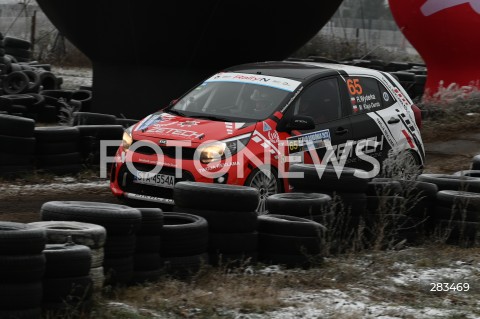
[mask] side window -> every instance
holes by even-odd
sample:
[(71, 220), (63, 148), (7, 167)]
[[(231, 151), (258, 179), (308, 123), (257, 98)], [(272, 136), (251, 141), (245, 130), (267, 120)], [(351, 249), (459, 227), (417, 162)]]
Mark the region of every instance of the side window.
[(392, 96), (383, 85), (384, 84), (378, 83), (380, 90), (380, 91), (382, 98), (381, 97), (382, 103), (384, 108), (388, 107), (396, 103), (396, 102)]
[(304, 115), (311, 116), (314, 120), (316, 124), (322, 123), (338, 119), (342, 116), (338, 82), (336, 78), (332, 78), (330, 79), (320, 80), (307, 87), (297, 100), (294, 106), (294, 115)]
[(363, 113), (380, 109), (383, 107), (382, 102), (382, 96), (379, 88), (378, 81), (372, 78), (367, 77), (355, 76), (345, 78), (348, 91), (350, 96), (350, 100), (352, 108), (352, 113), (356, 114)]

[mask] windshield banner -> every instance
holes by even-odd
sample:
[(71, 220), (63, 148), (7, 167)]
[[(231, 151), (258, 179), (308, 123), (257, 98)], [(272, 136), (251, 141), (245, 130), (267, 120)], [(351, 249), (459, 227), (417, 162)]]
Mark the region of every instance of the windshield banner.
[(213, 82), (233, 82), (246, 83), (267, 86), (287, 91), (292, 92), (299, 86), (301, 82), (289, 79), (277, 77), (262, 75), (247, 74), (243, 73), (222, 72), (213, 76), (204, 82), (206, 83)]

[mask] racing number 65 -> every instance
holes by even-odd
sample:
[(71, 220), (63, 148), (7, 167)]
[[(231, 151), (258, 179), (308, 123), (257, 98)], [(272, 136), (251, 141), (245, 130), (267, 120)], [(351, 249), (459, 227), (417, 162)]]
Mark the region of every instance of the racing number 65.
[(347, 82), (348, 89), (351, 95), (361, 95), (363, 92), (362, 86), (359, 83), (359, 79), (348, 79)]

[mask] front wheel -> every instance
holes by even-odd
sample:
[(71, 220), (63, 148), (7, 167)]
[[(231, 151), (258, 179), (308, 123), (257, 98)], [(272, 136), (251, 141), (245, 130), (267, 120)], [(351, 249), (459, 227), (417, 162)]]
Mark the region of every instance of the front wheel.
[(255, 188), (259, 191), (259, 203), (256, 212), (260, 215), (267, 213), (266, 202), (268, 197), (274, 194), (280, 193), (282, 188), (277, 174), (275, 169), (255, 168), (249, 176), (246, 181), (245, 186), (249, 186)]

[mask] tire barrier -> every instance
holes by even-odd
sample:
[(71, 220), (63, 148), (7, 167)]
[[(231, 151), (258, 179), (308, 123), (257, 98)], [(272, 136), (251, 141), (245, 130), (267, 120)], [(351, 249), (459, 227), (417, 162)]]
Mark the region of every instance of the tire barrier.
[(76, 127), (80, 133), (80, 152), (83, 163), (88, 166), (100, 164), (100, 146), (102, 140), (113, 140), (118, 141), (118, 146), (108, 147), (106, 151), (106, 156), (114, 156), (121, 142), (124, 130), (123, 126), (114, 124), (115, 125), (77, 125)]
[(64, 244), (47, 244), (44, 250), (46, 261), (46, 271), (43, 280), (43, 290), (42, 307), (46, 317), (52, 316), (59, 317), (87, 315), (92, 305), (93, 283), (89, 274), (90, 272), (92, 256), (90, 248), (84, 245), (77, 245), (73, 243), (66, 243)]
[(34, 134), (34, 126), (35, 124), (33, 120), (4, 114), (0, 114), (0, 142), (3, 146), (0, 152), (0, 176), (5, 177), (15, 177), (19, 175), (33, 172), (34, 166), (35, 141)]
[(163, 226), (163, 211), (159, 208), (137, 208), (141, 214), (141, 224), (139, 229), (136, 233), (136, 242), (133, 257), (133, 268), (132, 283), (136, 284), (139, 283), (152, 282), (158, 279), (162, 273), (162, 263), (160, 254), (161, 250), (161, 234)]
[(204, 218), (208, 223), (209, 236), (208, 249), (210, 263), (214, 265), (224, 264), (229, 265), (237, 264), (244, 261), (257, 262), (257, 251), (258, 235), (256, 231), (258, 215), (255, 211), (259, 201), (259, 194), (257, 189), (251, 187), (219, 184), (212, 184), (196, 182), (177, 182), (174, 188), (173, 195), (176, 206), (174, 210), (178, 212), (196, 215)]
[(296, 267), (308, 268), (319, 263), (323, 260), (322, 253), (324, 253), (324, 242), (327, 229), (322, 225), (314, 221), (308, 219), (286, 215), (272, 214), (259, 216), (258, 234), (259, 240), (259, 260), (264, 263), (269, 264), (278, 264), (283, 265), (289, 268)]
[(164, 271), (171, 275), (183, 277), (195, 273), (205, 264), (209, 264), (208, 245), (209, 234), (208, 229), (208, 224), (205, 218), (191, 214), (172, 212), (163, 212), (163, 225), (161, 234), (162, 246), (160, 253), (162, 259)]
[(91, 256), (90, 275), (93, 282), (93, 286), (94, 292), (99, 292), (103, 288), (105, 279), (103, 270), (104, 254), (104, 247), (106, 239), (106, 231), (104, 227), (96, 224), (71, 221), (42, 221), (38, 222), (29, 223), (29, 225), (35, 228), (40, 228), (45, 230), (48, 244), (63, 244), (70, 241), (78, 245), (84, 245), (90, 248)]
[(0, 316), (3, 318), (41, 318), (42, 308), (42, 295), (43, 289), (42, 280), (45, 273), (46, 265), (46, 260), (43, 252), (46, 244), (46, 238), (45, 231), (41, 229), (35, 229), (27, 224), (10, 222), (0, 222)]
[(105, 203), (77, 201), (51, 201), (43, 204), (40, 212), (41, 216), (41, 220), (46, 221), (52, 220), (57, 221), (74, 221), (86, 223), (98, 224), (105, 228), (107, 235), (104, 247), (104, 262), (103, 266), (105, 274), (105, 285), (126, 285), (131, 281), (133, 274), (133, 257), (135, 246), (136, 233), (140, 227), (141, 223), (141, 214), (139, 210), (128, 206)]

